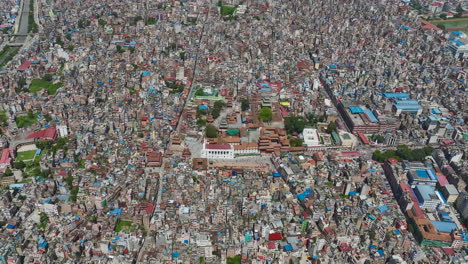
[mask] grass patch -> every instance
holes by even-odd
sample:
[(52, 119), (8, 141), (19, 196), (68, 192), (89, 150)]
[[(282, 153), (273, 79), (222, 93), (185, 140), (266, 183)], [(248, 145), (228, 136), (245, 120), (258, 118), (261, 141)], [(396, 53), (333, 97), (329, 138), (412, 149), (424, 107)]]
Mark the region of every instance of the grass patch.
[(18, 127), (19, 128), (25, 128), (30, 126), (37, 122), (37, 115), (33, 114), (27, 114), (29, 115), (21, 116), (17, 116), (15, 120)]
[(7, 45), (6, 45), (0, 53), (0, 68), (4, 66), (18, 53), (19, 49), (18, 47), (11, 47)]
[(41, 213), (40, 216), (40, 222), (38, 227), (40, 227), (38, 228), (44, 231), (47, 226), (47, 225), (49, 222), (49, 218), (45, 213)]
[(19, 152), (17, 158), (17, 160), (21, 161), (25, 161), (32, 160), (34, 158), (36, 151), (37, 150), (31, 150), (29, 151)]
[(72, 187), (70, 196), (70, 200), (74, 202), (78, 201), (77, 200), (77, 196), (79, 191), (79, 187), (77, 186), (73, 186), (75, 187)]
[(38, 31), (38, 26), (35, 21), (34, 18), (34, 1), (31, 1), (30, 4), (28, 18), (28, 32), (37, 33)]
[(121, 220), (119, 219), (117, 222), (117, 223), (114, 230), (115, 232), (119, 232), (123, 230), (124, 232), (129, 231), (136, 230), (136, 228), (132, 223), (131, 221)]
[(85, 160), (82, 160), (82, 159), (78, 161), (78, 168), (80, 169), (84, 169), (85, 167)]
[(241, 262), (241, 256), (239, 255), (234, 256), (236, 257), (228, 257), (227, 260), (227, 264), (240, 264)]
[(49, 95), (54, 95), (58, 89), (62, 86), (62, 83), (57, 83), (55, 84), (50, 81), (48, 81), (40, 79), (36, 79), (31, 82), (31, 84), (28, 90), (32, 93), (35, 93), (41, 91), (42, 89), (46, 89)]
[(6, 111), (0, 111), (0, 121), (7, 121), (8, 117), (7, 119)]
[(223, 16), (232, 16), (234, 13), (237, 7), (236, 6), (222, 5), (220, 9), (220, 14)]
[(32, 178), (26, 178), (22, 180), (18, 183), (28, 183), (32, 181)]
[(7, 126), (8, 124), (7, 122), (8, 118), (6, 112), (7, 111), (0, 111), (0, 126)]

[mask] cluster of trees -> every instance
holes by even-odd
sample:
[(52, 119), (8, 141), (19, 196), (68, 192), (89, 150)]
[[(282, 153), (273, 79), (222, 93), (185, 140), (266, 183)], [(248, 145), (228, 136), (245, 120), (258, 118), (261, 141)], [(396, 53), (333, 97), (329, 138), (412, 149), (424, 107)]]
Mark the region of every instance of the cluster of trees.
[(335, 131), (337, 130), (337, 126), (336, 122), (330, 122), (327, 127), (325, 131), (330, 134)]
[(412, 3), (412, 5), (411, 5), (414, 9), (419, 10), (420, 10), (424, 7), (420, 4), (419, 0), (413, 0)]
[(372, 159), (379, 162), (383, 162), (389, 159), (389, 158), (393, 158), (398, 160), (421, 161), (425, 159), (425, 157), (431, 155), (434, 149), (429, 146), (423, 148), (415, 149), (411, 149), (405, 145), (399, 145), (396, 150), (390, 150), (382, 151), (378, 150), (373, 153)]
[(4, 126), (4, 127), (8, 125), (7, 123), (8, 119), (7, 114), (6, 116), (6, 111), (0, 111), (0, 126)]
[(293, 137), (289, 139), (289, 142), (291, 147), (298, 147), (303, 145), (303, 139), (295, 137)]
[(55, 143), (52, 141), (46, 141), (48, 140), (40, 141), (36, 142), (36, 146), (43, 151), (50, 151), (55, 153), (56, 152), (60, 149), (66, 149), (68, 145), (68, 138), (63, 137), (59, 137), (55, 142)]
[(153, 25), (157, 24), (157, 22), (156, 18), (150, 17), (146, 20), (145, 24), (148, 25)]
[(285, 128), (288, 134), (301, 133), (302, 133), (307, 123), (306, 119), (301, 116), (298, 116), (292, 115), (285, 118), (284, 121)]
[(61, 38), (61, 36), (57, 36), (55, 42), (57, 44), (61, 46), (62, 47), (66, 46), (65, 45), (65, 44)]
[[(15, 47), (11, 47), (7, 45), (6, 45), (0, 53), (0, 67), (2, 67), (7, 64), (7, 62), (11, 60), (17, 54), (19, 50), (19, 48)], [(4, 62), (1, 62), (2, 61)]]
[(203, 90), (203, 89), (200, 88), (195, 91), (195, 96), (204, 96), (205, 94)]
[(268, 122), (272, 120), (273, 114), (271, 109), (267, 107), (264, 107), (260, 110), (258, 118), (263, 121)]
[[(301, 133), (302, 133), (305, 127), (314, 127), (320, 122), (324, 122), (326, 118), (323, 116), (318, 117), (316, 114), (312, 113), (308, 113), (305, 117), (293, 115), (286, 117), (284, 121), (285, 127), (288, 134)], [(330, 133), (336, 130), (337, 126), (335, 122), (331, 122), (327, 128), (327, 132)]]
[(185, 86), (185, 85), (179, 82), (176, 82), (166, 81), (165, 84), (168, 88), (172, 89), (171, 93), (180, 93), (184, 90)]
[(211, 114), (215, 120), (217, 118), (220, 116), (220, 113), (222, 109), (224, 106), (224, 102), (222, 101), (216, 101), (214, 104), (213, 108), (211, 110)]
[(211, 125), (207, 125), (205, 129), (205, 133), (206, 137), (211, 138), (216, 138), (218, 135), (218, 129), (214, 126), (210, 124)]
[(30, 1), (30, 4), (28, 18), (28, 32), (37, 33), (38, 31), (38, 26), (35, 21), (34, 18), (34, 1)]
[[(215, 119), (219, 117), (222, 109), (224, 106), (224, 102), (220, 101), (216, 101), (214, 104), (214, 106), (209, 110), (202, 109), (198, 108), (197, 111), (197, 118), (199, 118), (203, 115), (206, 115), (211, 114), (213, 117)], [(200, 124), (203, 123), (199, 120), (201, 122), (197, 122)]]
[(79, 20), (78, 23), (78, 27), (81, 29), (83, 29), (89, 26), (90, 26), (91, 22), (89, 20), (85, 19), (84, 20), (83, 18)]
[(384, 136), (380, 135), (375, 135), (375, 134), (370, 137), (371, 140), (376, 142), (379, 143), (383, 143), (384, 141)]
[(241, 100), (241, 110), (244, 111), (248, 110), (250, 106), (250, 103), (248, 99), (245, 98)]
[(464, 11), (462, 7), (461, 8), (461, 4), (459, 4), (456, 9), (456, 13), (457, 12), (454, 16), (455, 18), (459, 18), (462, 17)]

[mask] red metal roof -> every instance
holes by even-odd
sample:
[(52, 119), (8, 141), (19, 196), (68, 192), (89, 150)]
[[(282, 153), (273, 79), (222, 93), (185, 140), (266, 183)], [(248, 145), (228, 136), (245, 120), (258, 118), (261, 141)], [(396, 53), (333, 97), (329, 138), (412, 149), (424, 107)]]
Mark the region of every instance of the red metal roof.
[(49, 127), (49, 128), (39, 131), (33, 133), (28, 136), (27, 139), (50, 139), (54, 140), (57, 136), (57, 132), (55, 127)]
[(276, 249), (276, 243), (274, 242), (268, 242), (268, 249)]
[(362, 142), (367, 145), (370, 143), (368, 139), (362, 132), (358, 132), (358, 135)]
[(2, 154), (0, 160), (0, 164), (6, 163), (10, 163), (10, 161), (11, 161), (9, 157), (10, 155), (10, 151), (14, 150), (11, 148), (7, 148), (2, 151)]
[(268, 239), (271, 241), (280, 240), (282, 240), (282, 234), (279, 232), (270, 234), (269, 235)]
[(438, 179), (438, 184), (439, 182), (440, 186), (444, 186), (450, 183), (448, 182), (447, 178), (443, 175), (437, 175)]
[(206, 149), (231, 149), (231, 146), (227, 144), (205, 144)]
[(443, 251), (448, 255), (453, 256), (455, 255), (455, 251), (451, 248), (442, 248)]
[(32, 62), (30, 61), (24, 61), (18, 68), (18, 70), (25, 70), (31, 66)]

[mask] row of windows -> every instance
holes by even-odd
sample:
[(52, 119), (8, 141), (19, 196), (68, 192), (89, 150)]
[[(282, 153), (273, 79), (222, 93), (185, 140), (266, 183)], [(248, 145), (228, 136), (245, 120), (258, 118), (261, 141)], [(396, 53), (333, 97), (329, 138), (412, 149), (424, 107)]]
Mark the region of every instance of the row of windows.
[(208, 151), (208, 154), (211, 155), (229, 155), (233, 152), (227, 151)]

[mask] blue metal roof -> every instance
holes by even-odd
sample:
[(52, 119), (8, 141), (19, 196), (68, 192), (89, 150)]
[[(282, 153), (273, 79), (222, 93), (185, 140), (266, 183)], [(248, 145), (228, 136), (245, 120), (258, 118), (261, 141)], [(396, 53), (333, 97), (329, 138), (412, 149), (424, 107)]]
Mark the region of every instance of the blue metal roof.
[(349, 110), (350, 110), (352, 114), (364, 113), (364, 110), (360, 107), (351, 106), (350, 108), (349, 106)]
[(417, 185), (414, 189), (414, 191), (420, 203), (421, 202), (428, 201), (432, 200), (431, 195), (436, 195), (435, 191), (435, 187), (428, 185)]
[(362, 111), (364, 111), (364, 112), (368, 117), (371, 121), (371, 122), (376, 123), (378, 122), (378, 120), (374, 114), (368, 109), (366, 109)]
[(432, 169), (428, 169), (430, 170), (426, 170), (427, 173), (431, 179), (432, 180), (436, 180), (434, 181), (438, 180), (438, 179), (435, 173)]
[(383, 205), (376, 208), (383, 213), (384, 213), (389, 210), (388, 209), (387, 205)]
[(410, 97), (408, 93), (383, 93), (384, 97), (388, 98), (399, 99), (410, 99)]
[(414, 111), (422, 109), (423, 108), (419, 105), (404, 105), (396, 104), (394, 105), (396, 109), (400, 109), (404, 111)]
[(395, 103), (397, 104), (402, 105), (419, 105), (419, 101), (417, 100), (410, 99), (406, 99), (404, 100), (399, 100)]
[(431, 222), (439, 232), (445, 233), (449, 233), (453, 230), (455, 230), (458, 228), (456, 224), (452, 222), (451, 222), (432, 221)]
[(461, 236), (463, 240), (464, 241), (468, 241), (468, 233), (462, 233)]
[(418, 177), (425, 178), (429, 177), (428, 172), (427, 174), (426, 170), (416, 170), (416, 172), (418, 176)]

